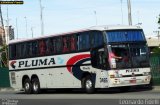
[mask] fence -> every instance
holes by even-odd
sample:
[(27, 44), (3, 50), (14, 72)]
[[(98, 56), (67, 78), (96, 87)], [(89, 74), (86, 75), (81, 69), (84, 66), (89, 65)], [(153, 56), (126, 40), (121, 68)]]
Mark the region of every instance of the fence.
[(160, 55), (152, 55), (150, 58), (151, 69), (152, 79), (153, 85), (160, 85)]
[(0, 87), (10, 87), (9, 75), (9, 71), (8, 68), (0, 68)]

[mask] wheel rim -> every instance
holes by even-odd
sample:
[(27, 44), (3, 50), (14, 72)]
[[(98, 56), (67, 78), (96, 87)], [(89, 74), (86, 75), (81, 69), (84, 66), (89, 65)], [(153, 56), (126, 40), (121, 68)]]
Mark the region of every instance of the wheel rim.
[(91, 80), (87, 80), (86, 83), (86, 88), (88, 89), (92, 88), (92, 81)]
[(34, 91), (37, 91), (39, 87), (37, 83), (34, 83), (33, 86)]
[(25, 83), (25, 89), (28, 90), (29, 90), (30, 86), (30, 84), (29, 83)]

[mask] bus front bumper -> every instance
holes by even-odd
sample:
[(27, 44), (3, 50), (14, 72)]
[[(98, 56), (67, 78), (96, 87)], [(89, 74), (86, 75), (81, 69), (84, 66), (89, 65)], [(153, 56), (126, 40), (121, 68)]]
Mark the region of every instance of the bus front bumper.
[(143, 85), (145, 85), (150, 84), (151, 78), (151, 77), (149, 74), (148, 76), (144, 76), (134, 77), (129, 77), (115, 78), (110, 78), (109, 87), (115, 87), (128, 86)]

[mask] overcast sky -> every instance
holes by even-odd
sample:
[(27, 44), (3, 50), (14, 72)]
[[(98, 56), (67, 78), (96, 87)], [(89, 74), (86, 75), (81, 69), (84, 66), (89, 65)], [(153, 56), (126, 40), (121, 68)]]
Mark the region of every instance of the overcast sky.
[[(122, 0), (122, 12), (121, 9), (121, 0), (42, 0), (42, 6), (44, 7), (43, 11), (44, 23), (44, 34), (47, 35), (75, 30), (91, 27), (96, 25), (96, 17), (97, 19), (97, 25), (113, 25), (122, 24), (127, 25), (128, 23), (127, 1), (128, 0)], [(13, 26), (15, 29), (15, 34), (17, 39), (17, 34), (16, 19), (17, 17), (18, 34), (18, 38), (30, 38), (32, 37), (31, 30), (31, 26), (33, 29), (33, 33), (34, 37), (40, 36), (41, 35), (40, 26), (40, 9), (39, 0), (24, 0), (24, 4), (22, 5), (8, 5), (8, 10), (9, 24)], [(132, 6), (132, 20), (134, 26), (138, 23), (142, 23), (141, 27), (144, 29), (145, 34), (150, 36), (156, 34), (152, 32), (157, 30), (158, 24), (157, 25), (158, 18), (157, 18), (160, 13), (160, 0), (131, 0)], [(7, 14), (7, 5), (2, 5), (3, 16), (4, 20), (4, 24), (6, 24)], [(26, 17), (27, 23), (27, 31), (28, 35), (26, 35), (26, 22), (24, 17)], [(96, 10), (96, 14), (95, 16), (95, 12)]]

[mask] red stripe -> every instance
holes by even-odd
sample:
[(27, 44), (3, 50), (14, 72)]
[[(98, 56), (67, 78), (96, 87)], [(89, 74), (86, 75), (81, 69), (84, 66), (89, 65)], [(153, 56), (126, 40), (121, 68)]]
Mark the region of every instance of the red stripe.
[[(80, 54), (82, 55), (77, 55), (71, 58), (67, 61), (67, 65), (73, 65), (77, 62), (82, 59), (89, 58), (90, 58), (90, 54)], [(67, 67), (68, 70), (71, 74), (72, 67), (73, 66), (68, 66), (70, 67)]]

